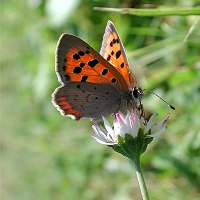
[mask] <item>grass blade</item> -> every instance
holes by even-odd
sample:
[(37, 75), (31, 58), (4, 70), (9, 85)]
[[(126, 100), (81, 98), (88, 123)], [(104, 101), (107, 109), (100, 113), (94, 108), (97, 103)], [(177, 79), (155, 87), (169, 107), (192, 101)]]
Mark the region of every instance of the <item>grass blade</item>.
[(169, 7), (151, 8), (147, 9), (141, 8), (117, 8), (99, 7), (94, 7), (94, 10), (110, 12), (116, 12), (122, 14), (127, 14), (139, 16), (181, 16), (196, 15), (200, 15), (200, 7), (179, 7), (167, 8)]

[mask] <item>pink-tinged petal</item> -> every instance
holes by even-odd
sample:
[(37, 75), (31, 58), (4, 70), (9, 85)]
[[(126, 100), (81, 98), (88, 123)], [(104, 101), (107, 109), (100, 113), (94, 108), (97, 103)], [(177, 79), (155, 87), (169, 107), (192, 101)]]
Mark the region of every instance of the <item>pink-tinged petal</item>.
[(130, 124), (130, 126), (131, 132), (130, 132), (133, 137), (137, 136), (140, 125), (140, 123), (138, 113), (136, 110), (133, 110), (129, 118)]
[(119, 112), (115, 114), (115, 119), (116, 123), (117, 123), (121, 124), (123, 121), (123, 115)]
[(121, 114), (120, 113), (116, 113), (115, 115), (115, 119), (113, 124), (114, 128), (114, 131), (116, 136), (121, 134), (121, 126), (123, 122), (122, 117), (121, 119)]
[(118, 113), (114, 116), (116, 117), (114, 123), (114, 130), (116, 135), (119, 135), (123, 137), (125, 134), (129, 132), (129, 129), (127, 127), (127, 123), (122, 113)]
[(140, 124), (139, 121), (139, 114), (136, 109), (133, 109), (131, 113), (130, 112), (129, 121), (130, 125), (131, 133), (133, 136), (136, 136), (138, 132)]

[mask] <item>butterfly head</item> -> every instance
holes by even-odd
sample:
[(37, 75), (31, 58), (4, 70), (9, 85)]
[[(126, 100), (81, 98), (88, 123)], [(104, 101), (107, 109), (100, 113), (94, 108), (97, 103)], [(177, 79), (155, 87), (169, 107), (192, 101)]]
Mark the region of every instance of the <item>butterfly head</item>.
[(133, 90), (130, 91), (131, 98), (134, 99), (139, 99), (139, 100), (143, 97), (144, 93), (142, 89), (140, 88), (134, 87)]

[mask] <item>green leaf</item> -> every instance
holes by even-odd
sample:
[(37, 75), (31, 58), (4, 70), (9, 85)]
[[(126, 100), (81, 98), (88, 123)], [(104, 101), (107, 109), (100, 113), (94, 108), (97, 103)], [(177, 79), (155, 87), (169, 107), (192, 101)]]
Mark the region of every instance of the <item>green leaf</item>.
[(119, 136), (118, 140), (119, 142), (118, 144), (113, 146), (113, 149), (117, 152), (121, 154), (126, 157), (130, 158), (131, 160), (135, 160), (140, 157), (140, 155), (146, 151), (148, 144), (154, 139), (148, 134), (144, 134), (144, 130), (140, 128), (138, 133), (137, 137), (133, 137), (133, 136), (129, 134), (125, 134), (125, 136), (124, 138), (120, 136)]

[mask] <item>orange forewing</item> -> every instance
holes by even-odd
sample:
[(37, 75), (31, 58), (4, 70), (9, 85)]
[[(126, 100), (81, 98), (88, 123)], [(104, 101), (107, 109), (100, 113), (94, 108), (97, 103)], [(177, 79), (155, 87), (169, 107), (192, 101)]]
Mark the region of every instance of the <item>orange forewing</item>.
[(80, 39), (72, 35), (63, 34), (59, 40), (57, 50), (57, 60), (56, 69), (59, 79), (63, 83), (69, 81), (82, 82), (86, 82), (98, 84), (111, 84), (116, 87), (123, 90), (128, 90), (128, 86), (126, 82), (123, 77), (118, 70), (117, 70), (97, 52), (90, 46)]
[(112, 22), (110, 21), (108, 21), (107, 26), (105, 30), (102, 45), (100, 52), (101, 55), (117, 69), (124, 78), (129, 88), (132, 88), (136, 86), (136, 80), (132, 73), (130, 72), (128, 62), (126, 56), (125, 51), (115, 28)]

